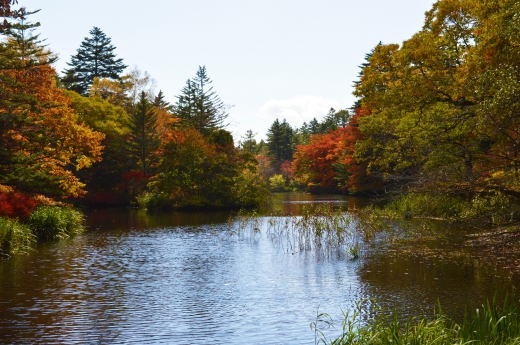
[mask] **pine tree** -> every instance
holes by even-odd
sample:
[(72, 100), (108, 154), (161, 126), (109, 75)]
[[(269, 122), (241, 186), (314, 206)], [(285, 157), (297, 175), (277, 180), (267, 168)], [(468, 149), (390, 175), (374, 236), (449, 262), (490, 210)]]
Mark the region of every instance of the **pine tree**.
[(5, 47), (9, 53), (10, 62), (8, 68), (27, 68), (51, 64), (57, 60), (57, 57), (50, 53), (43, 44), (44, 40), (39, 40), (39, 34), (34, 34), (35, 30), (40, 26), (40, 22), (32, 23), (27, 21), (27, 17), (40, 11), (27, 12), (25, 8), (19, 9), (20, 17), (16, 22), (10, 23), (9, 27), (5, 29), (3, 33), (7, 36)]
[(161, 109), (169, 109), (170, 107), (170, 103), (166, 101), (165, 100), (164, 94), (161, 89), (154, 99), (153, 105), (158, 108)]
[(11, 7), (13, 5), (17, 3), (17, 0), (0, 0), (0, 17), (5, 18), (0, 24), (0, 31), (9, 28), (12, 24), (7, 19), (19, 19), (24, 20), (24, 14), (25, 8), (21, 8), (16, 10)]
[[(358, 80), (354, 81), (354, 87), (357, 87), (361, 85), (361, 80), (364, 74), (363, 75), (363, 70), (371, 65), (369, 61), (373, 54), (374, 54), (375, 50), (378, 46), (382, 45), (382, 41), (380, 41), (370, 52), (365, 54), (365, 59), (364, 57), (365, 62), (358, 66), (360, 68), (360, 72), (358, 74)], [(351, 110), (354, 110), (361, 107), (361, 99), (357, 99), (351, 108)]]
[(77, 51), (77, 54), (71, 57), (71, 62), (67, 64), (72, 68), (64, 70), (65, 77), (62, 80), (66, 87), (83, 95), (87, 95), (89, 88), (95, 77), (103, 78), (118, 79), (123, 70), (127, 67), (121, 58), (117, 59), (114, 53), (115, 48), (111, 43), (111, 39), (106, 36), (98, 27), (94, 27), (90, 32), (91, 37), (86, 37)]
[(140, 95), (140, 99), (131, 115), (130, 122), (132, 145), (132, 155), (135, 160), (138, 167), (145, 175), (150, 175), (152, 171), (152, 167), (156, 161), (156, 156), (154, 153), (159, 146), (160, 142), (157, 130), (157, 123), (158, 117), (152, 106), (148, 100), (145, 92), (143, 91)]
[(215, 130), (226, 128), (225, 120), (228, 115), (226, 112), (226, 105), (221, 101), (219, 97), (210, 85), (212, 81), (207, 75), (205, 65), (199, 68), (194, 78), (187, 80), (185, 87), (181, 90), (181, 94), (177, 97), (177, 101), (174, 107), (174, 111), (177, 117), (181, 118), (184, 124), (194, 128), (207, 137)]
[(291, 126), (287, 123), (285, 119), (281, 123), (277, 118), (268, 130), (267, 135), (267, 143), (269, 154), (274, 157), (276, 161), (288, 160), (292, 159), (293, 151), (293, 130)]
[(249, 152), (253, 154), (257, 154), (258, 152), (258, 145), (256, 140), (255, 139), (256, 134), (251, 130), (247, 130), (245, 134), (241, 139), (239, 143), (240, 147), (245, 151)]

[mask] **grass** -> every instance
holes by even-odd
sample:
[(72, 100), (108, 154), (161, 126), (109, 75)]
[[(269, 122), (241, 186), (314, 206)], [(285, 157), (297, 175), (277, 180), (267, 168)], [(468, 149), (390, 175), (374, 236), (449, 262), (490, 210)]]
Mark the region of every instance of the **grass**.
[(520, 310), (514, 295), (507, 295), (502, 303), (498, 303), (496, 297), (476, 308), (471, 306), (466, 309), (465, 317), (461, 323), (456, 323), (443, 315), (439, 306), (439, 311), (432, 319), (420, 318), (409, 318), (405, 320), (394, 311), (390, 317), (381, 312), (374, 318), (365, 322), (361, 321), (362, 302), (358, 303), (358, 308), (352, 313), (345, 313), (340, 336), (333, 339), (326, 339), (324, 328), (320, 329), (321, 324), (327, 329), (331, 322), (328, 314), (319, 314), (311, 326), (319, 338), (316, 343), (335, 345), (352, 345), (356, 344), (377, 345), (442, 345), (446, 344), (499, 345), (505, 345), (520, 344)]
[(11, 254), (23, 253), (29, 251), (32, 245), (36, 240), (35, 236), (27, 225), (20, 223), (17, 219), (2, 218), (0, 220), (0, 256), (8, 256)]
[(381, 208), (371, 208), (374, 215), (386, 218), (402, 219), (417, 218), (433, 218), (470, 223), (486, 224), (491, 226), (504, 225), (520, 220), (519, 204), (517, 200), (500, 192), (485, 193), (475, 194), (471, 196), (451, 195), (439, 193), (415, 192), (410, 192), (399, 196), (387, 205)]
[(334, 208), (326, 204), (313, 207), (303, 212), (302, 216), (282, 215), (276, 215), (260, 219), (255, 213), (239, 212), (235, 225), (235, 219), (231, 218), (228, 223), (228, 233), (241, 237), (247, 235), (251, 238), (255, 238), (263, 228), (269, 238), (282, 250), (289, 253), (306, 252), (312, 252), (319, 256), (327, 256), (337, 249), (341, 249), (348, 253), (355, 259), (359, 257), (361, 249), (359, 244), (357, 230), (353, 216), (343, 210)]
[(84, 227), (83, 223), (84, 219), (82, 213), (71, 208), (66, 208), (54, 206), (43, 206), (38, 208), (31, 214), (26, 223), (30, 228), (38, 239), (51, 239), (66, 238), (72, 235), (80, 233), (84, 231)]

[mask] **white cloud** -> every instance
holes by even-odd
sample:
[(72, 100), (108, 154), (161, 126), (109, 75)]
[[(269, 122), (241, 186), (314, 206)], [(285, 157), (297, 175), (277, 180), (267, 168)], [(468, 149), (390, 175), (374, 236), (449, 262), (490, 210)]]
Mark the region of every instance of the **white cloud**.
[(308, 122), (314, 118), (315, 118), (319, 121), (327, 114), (331, 107), (337, 110), (341, 109), (339, 102), (318, 96), (308, 95), (303, 96), (295, 96), (294, 98), (283, 100), (270, 100), (263, 105), (259, 110), (260, 115), (262, 120), (271, 123), (277, 118), (281, 120), (286, 119), (291, 126), (301, 126), (304, 122)]

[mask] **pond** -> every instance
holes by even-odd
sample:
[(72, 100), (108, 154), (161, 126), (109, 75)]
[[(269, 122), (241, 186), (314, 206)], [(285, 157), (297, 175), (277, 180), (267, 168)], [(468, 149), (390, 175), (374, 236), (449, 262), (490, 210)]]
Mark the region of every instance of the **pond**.
[[(86, 211), (88, 232), (71, 239), (41, 244), (30, 254), (0, 261), (0, 344), (115, 344), (128, 343), (151, 344), (314, 344), (314, 333), (309, 326), (316, 318), (317, 311), (329, 313), (339, 327), (342, 310), (352, 310), (358, 301), (368, 298), (375, 300), (365, 305), (364, 315), (371, 315), (378, 307), (395, 308), (406, 315), (430, 315), (440, 299), (447, 314), (459, 312), (468, 302), (478, 303), (500, 289), (508, 289), (517, 284), (508, 275), (472, 259), (470, 253), (451, 256), (423, 254), (393, 246), (364, 246), (358, 260), (341, 248), (326, 257), (311, 251), (291, 251), (269, 236), (265, 221), (270, 214), (299, 214), (312, 205), (327, 204), (352, 208), (367, 203), (367, 200), (336, 196), (312, 196), (304, 194), (282, 194), (259, 216), (258, 231), (237, 236), (237, 218), (227, 212), (178, 212), (151, 214), (138, 210), (109, 209)], [(449, 240), (443, 251), (450, 252), (456, 249)], [(326, 333), (333, 336), (338, 330), (331, 330)]]

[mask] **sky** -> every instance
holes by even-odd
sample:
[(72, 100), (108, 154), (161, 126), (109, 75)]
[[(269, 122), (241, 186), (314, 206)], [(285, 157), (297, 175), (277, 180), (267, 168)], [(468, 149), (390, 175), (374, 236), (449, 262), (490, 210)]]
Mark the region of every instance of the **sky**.
[(39, 13), (32, 15), (28, 21), (42, 23), (38, 32), (52, 51), (60, 55), (55, 68), (61, 73), (93, 26), (99, 27), (112, 41), (117, 57), (123, 59), (129, 70), (135, 67), (150, 74), (156, 81), (156, 92), (162, 90), (167, 101), (173, 103), (188, 79), (194, 76), (199, 66), (205, 66), (215, 91), (225, 103), (230, 106), (227, 129), (233, 133), (236, 141), (250, 129), (256, 134), (256, 140), (265, 139), (267, 130), (276, 118), (284, 119), (295, 128), (315, 118), (321, 120), (332, 106), (337, 110), (351, 107), (354, 102), (353, 88), (365, 56), (377, 43), (401, 43), (422, 28), (425, 13), (434, 3), (430, 0), (230, 0), (85, 0), (19, 0), (19, 4), (31, 11), (41, 9)]

